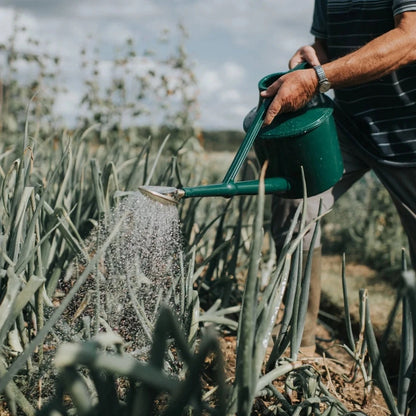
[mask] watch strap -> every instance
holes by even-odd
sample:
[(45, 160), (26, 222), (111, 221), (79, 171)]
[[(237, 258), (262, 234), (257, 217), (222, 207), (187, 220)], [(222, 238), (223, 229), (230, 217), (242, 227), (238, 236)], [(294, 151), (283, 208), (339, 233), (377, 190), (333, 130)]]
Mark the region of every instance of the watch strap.
[(325, 92), (329, 90), (330, 88), (330, 83), (328, 79), (322, 66), (318, 65), (313, 67), (317, 75), (318, 79), (318, 88), (320, 92)]

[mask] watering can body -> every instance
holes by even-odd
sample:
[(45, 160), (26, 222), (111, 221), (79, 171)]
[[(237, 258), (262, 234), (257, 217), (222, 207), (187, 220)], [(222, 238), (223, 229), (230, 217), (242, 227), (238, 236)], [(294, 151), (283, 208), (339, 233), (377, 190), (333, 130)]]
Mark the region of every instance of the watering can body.
[[(305, 178), (307, 195), (312, 196), (320, 193), (332, 187), (340, 178), (343, 172), (343, 164), (333, 114), (333, 104), (331, 99), (323, 94), (318, 94), (306, 106), (295, 112), (278, 115), (270, 125), (261, 128), (254, 142), (255, 153), (261, 165), (268, 159), (268, 167), (266, 173), (266, 178), (285, 178), (290, 184), (289, 188), (283, 192), (282, 196), (290, 198), (301, 198), (304, 192), (303, 187), (302, 170)], [(282, 73), (267, 75), (259, 81), (259, 91), (264, 90), (279, 77)], [(248, 130), (257, 109), (253, 109), (246, 117), (243, 124), (244, 130)]]

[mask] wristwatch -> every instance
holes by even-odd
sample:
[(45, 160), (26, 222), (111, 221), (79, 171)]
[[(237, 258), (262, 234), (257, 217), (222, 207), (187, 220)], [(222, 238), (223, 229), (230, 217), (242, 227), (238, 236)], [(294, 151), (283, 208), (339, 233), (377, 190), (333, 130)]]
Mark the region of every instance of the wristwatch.
[(317, 75), (319, 84), (318, 86), (318, 90), (320, 93), (324, 93), (331, 89), (331, 84), (327, 78), (323, 68), (319, 65), (313, 67)]

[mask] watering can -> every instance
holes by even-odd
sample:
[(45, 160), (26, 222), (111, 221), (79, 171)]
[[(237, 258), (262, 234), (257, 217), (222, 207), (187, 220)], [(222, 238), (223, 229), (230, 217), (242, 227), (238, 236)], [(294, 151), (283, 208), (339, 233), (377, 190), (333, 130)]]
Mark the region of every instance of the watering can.
[[(246, 117), (243, 124), (246, 135), (221, 183), (177, 189), (173, 187), (145, 186), (139, 187), (140, 191), (152, 198), (164, 203), (177, 203), (181, 198), (217, 196), (230, 197), (237, 195), (250, 195), (258, 193), (259, 180), (235, 181), (237, 175), (253, 145), (257, 157), (261, 165), (268, 159), (268, 165), (264, 182), (265, 194), (278, 193), (287, 198), (302, 198), (304, 193), (303, 178), (305, 178), (307, 196), (316, 195), (332, 187), (341, 177), (343, 170), (343, 164), (333, 117), (333, 104), (331, 99), (325, 95), (321, 94), (313, 98), (308, 104), (298, 111), (278, 115), (269, 126), (263, 126), (264, 117), (271, 100), (260, 97), (258, 105)], [(259, 81), (258, 86), (260, 93), (285, 73), (274, 73), (266, 76)]]

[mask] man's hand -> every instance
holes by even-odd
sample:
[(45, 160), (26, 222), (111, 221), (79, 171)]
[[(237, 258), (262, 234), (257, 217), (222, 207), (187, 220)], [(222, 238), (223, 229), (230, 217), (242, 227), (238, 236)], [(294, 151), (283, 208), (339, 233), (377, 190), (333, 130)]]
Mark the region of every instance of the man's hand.
[[(267, 111), (264, 121), (264, 125), (269, 125), (276, 116), (280, 113), (295, 111), (301, 108), (309, 102), (316, 93), (318, 84), (318, 79), (315, 70), (311, 69), (298, 70), (285, 74), (268, 87), (265, 91), (261, 92), (261, 96), (265, 98), (274, 97), (274, 98)], [(300, 63), (305, 62), (312, 66), (320, 65), (320, 60), (317, 54), (326, 63), (326, 55), (324, 52), (324, 45), (321, 40), (316, 40), (313, 46), (306, 45), (298, 49), (289, 62), (289, 68), (292, 69)]]
[(290, 112), (295, 111), (303, 107), (315, 94), (317, 90), (318, 82), (317, 76), (313, 68), (309, 69), (298, 70), (285, 74), (279, 78), (264, 91), (261, 92), (261, 96), (264, 98), (274, 97), (268, 108), (264, 121), (264, 125), (269, 125), (279, 113)]
[(311, 66), (316, 66), (327, 61), (321, 61), (318, 57), (316, 49), (316, 42), (313, 46), (309, 45), (303, 46), (297, 50), (289, 62), (289, 68), (292, 69), (296, 66), (301, 63), (306, 62)]

